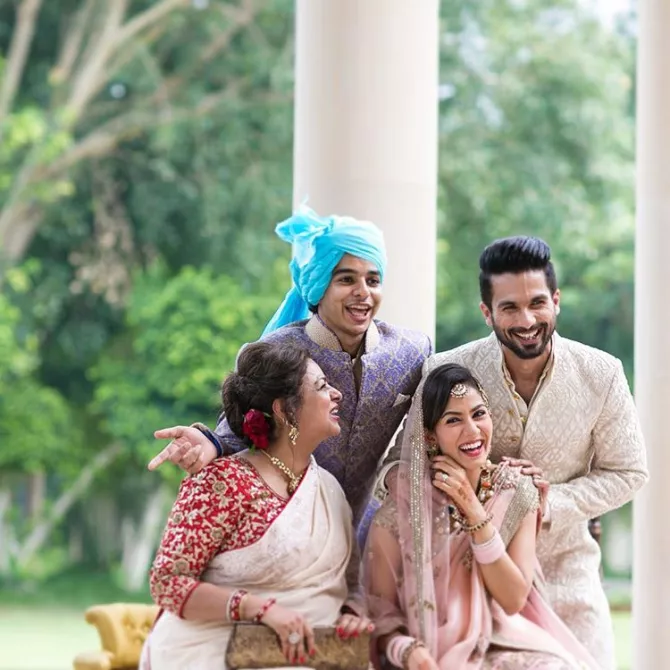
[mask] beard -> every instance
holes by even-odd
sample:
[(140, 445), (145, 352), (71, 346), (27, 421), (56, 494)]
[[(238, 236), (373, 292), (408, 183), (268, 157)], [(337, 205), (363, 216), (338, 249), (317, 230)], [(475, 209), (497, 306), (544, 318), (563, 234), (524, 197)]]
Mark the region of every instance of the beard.
[(528, 332), (528, 329), (510, 329), (506, 331), (499, 328), (492, 318), (492, 326), (498, 340), (503, 345), (519, 358), (525, 360), (530, 360), (542, 356), (545, 352), (555, 331), (555, 320), (549, 323), (545, 323), (537, 324), (534, 328), (539, 329), (538, 337), (536, 342), (526, 344), (520, 339), (515, 336)]

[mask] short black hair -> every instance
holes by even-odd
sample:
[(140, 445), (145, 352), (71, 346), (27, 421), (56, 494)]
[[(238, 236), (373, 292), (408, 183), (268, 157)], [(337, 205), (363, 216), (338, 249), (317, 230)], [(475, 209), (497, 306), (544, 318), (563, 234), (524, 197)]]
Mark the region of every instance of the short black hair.
[(539, 270), (544, 272), (548, 288), (552, 294), (557, 290), (557, 281), (554, 267), (551, 261), (551, 250), (548, 244), (539, 238), (524, 236), (515, 236), (496, 240), (485, 248), (479, 259), (480, 272), (479, 279), (481, 300), (490, 310), (492, 306), (492, 295), (491, 276), (509, 273), (518, 274), (530, 271)]
[(424, 428), (428, 430), (434, 430), (442, 415), (448, 403), (452, 389), (457, 384), (463, 384), (475, 390), (481, 394), (481, 387), (478, 381), (468, 369), (455, 363), (448, 363), (440, 366), (431, 371), (424, 383), (422, 399), (422, 407)]

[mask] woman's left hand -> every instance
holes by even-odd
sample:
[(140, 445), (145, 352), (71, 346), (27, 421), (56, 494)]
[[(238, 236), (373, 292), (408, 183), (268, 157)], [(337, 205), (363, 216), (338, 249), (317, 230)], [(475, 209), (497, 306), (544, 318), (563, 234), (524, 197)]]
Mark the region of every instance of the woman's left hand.
[(340, 616), (336, 623), (336, 628), (338, 636), (342, 639), (346, 639), (350, 637), (358, 637), (361, 633), (366, 632), (370, 633), (374, 630), (374, 626), (369, 618), (347, 613)]
[(448, 496), (467, 517), (480, 516), (479, 512), (484, 511), (469, 480), (464, 469), (451, 457), (444, 455), (438, 455), (431, 460), (431, 467), (433, 471), (433, 485)]

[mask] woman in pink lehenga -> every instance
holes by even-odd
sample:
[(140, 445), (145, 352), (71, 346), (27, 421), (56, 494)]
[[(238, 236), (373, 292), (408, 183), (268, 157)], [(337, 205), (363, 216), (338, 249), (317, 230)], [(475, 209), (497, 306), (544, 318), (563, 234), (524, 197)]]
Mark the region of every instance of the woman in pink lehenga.
[(550, 670), (597, 669), (596, 663), (546, 603), (541, 593), (541, 575), (534, 548), (541, 513), (539, 495), (532, 479), (507, 463), (493, 466), (487, 461), (492, 435), (492, 422), (485, 393), (467, 369), (450, 363), (435, 369), (418, 387), (404, 432), (401, 464), (395, 497), (389, 497), (375, 517), (368, 541), (365, 568), (370, 610), (376, 625), (377, 651), (393, 665), (412, 670)]

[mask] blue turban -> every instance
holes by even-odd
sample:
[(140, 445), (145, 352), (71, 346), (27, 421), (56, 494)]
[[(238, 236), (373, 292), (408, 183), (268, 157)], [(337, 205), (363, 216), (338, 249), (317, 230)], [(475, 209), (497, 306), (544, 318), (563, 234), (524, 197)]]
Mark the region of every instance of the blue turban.
[(289, 267), (294, 284), (282, 303), (263, 331), (265, 335), (287, 324), (306, 318), (309, 314), (309, 306), (319, 304), (330, 282), (333, 271), (344, 255), (348, 254), (369, 261), (375, 265), (383, 281), (387, 260), (382, 232), (372, 223), (348, 217), (333, 216), (325, 218), (318, 217), (312, 210), (302, 205), (293, 216), (277, 225), (275, 231), (281, 239), (293, 244), (293, 257)]

